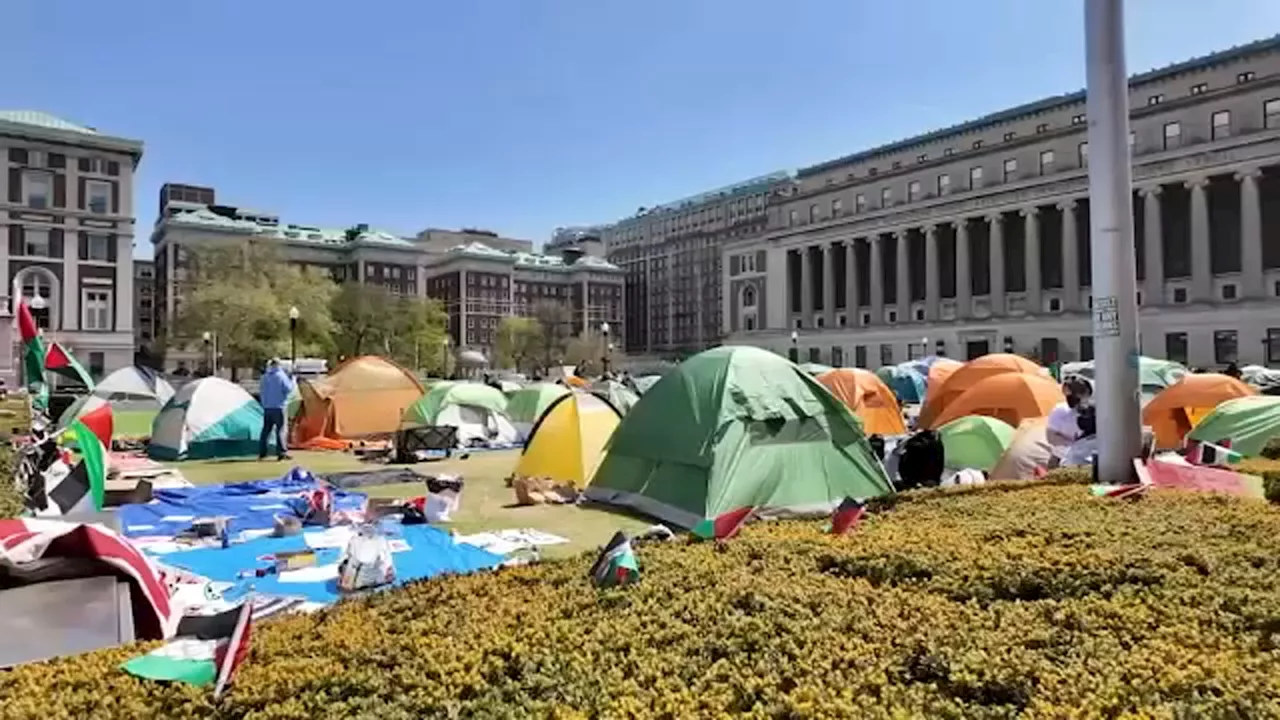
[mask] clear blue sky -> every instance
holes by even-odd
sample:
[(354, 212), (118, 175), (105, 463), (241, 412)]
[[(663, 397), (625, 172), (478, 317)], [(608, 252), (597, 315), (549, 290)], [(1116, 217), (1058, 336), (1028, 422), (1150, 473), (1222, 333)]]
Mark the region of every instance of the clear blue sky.
[[(0, 108), (38, 109), (146, 143), (136, 191), (139, 256), (147, 256), (158, 186), (167, 180), (214, 185), (222, 202), (275, 211), (288, 221), (340, 226), (362, 222), (404, 234), (426, 227), (478, 226), (543, 242), (556, 225), (616, 220), (634, 210), (765, 173), (807, 165), (1083, 85), (1082, 0), (462, 0), (207, 0), (123, 0), (6, 0), (0, 15), (9, 67), (0, 86)], [(1136, 72), (1280, 32), (1279, 0), (1128, 0), (1128, 69)]]

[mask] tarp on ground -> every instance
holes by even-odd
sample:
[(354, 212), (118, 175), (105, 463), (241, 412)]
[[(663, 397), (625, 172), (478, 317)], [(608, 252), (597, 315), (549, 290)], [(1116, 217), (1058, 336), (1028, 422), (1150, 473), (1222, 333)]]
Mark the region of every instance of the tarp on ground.
[(1219, 445), (1229, 446), (1231, 450), (1247, 457), (1257, 457), (1272, 438), (1280, 437), (1280, 397), (1259, 395), (1226, 400), (1201, 419), (1188, 435), (1187, 439)]
[(298, 385), (303, 404), (292, 426), (293, 438), (301, 444), (316, 438), (344, 440), (391, 434), (399, 428), (401, 416), (409, 406), (423, 396), (425, 390), (413, 373), (385, 358), (374, 356), (361, 356), (346, 361), (333, 373), (325, 377), (304, 381)]
[[(1043, 368), (1034, 362), (1013, 354), (997, 353), (983, 356), (968, 362), (954, 371), (940, 384), (929, 386), (917, 424), (923, 428), (935, 428), (943, 424), (937, 420), (951, 403), (980, 381), (992, 376), (1010, 372), (1045, 376)], [(951, 414), (951, 419), (972, 413)]]
[(938, 429), (944, 448), (946, 466), (956, 470), (970, 468), (988, 471), (995, 467), (1008, 448), (1016, 432), (1014, 427), (999, 419), (985, 416), (966, 416), (949, 422)]
[[(1030, 374), (1010, 372), (990, 375), (972, 385), (963, 393), (949, 403), (943, 411), (932, 419), (932, 427), (940, 427), (954, 420), (970, 415), (980, 415), (997, 418), (1015, 427), (1028, 419), (1047, 416), (1055, 406), (1065, 401), (1061, 388), (1053, 378), (1043, 374)], [(958, 377), (958, 372), (948, 384)]]
[(1172, 449), (1180, 446), (1185, 436), (1206, 416), (1221, 403), (1231, 399), (1258, 395), (1258, 391), (1241, 381), (1226, 375), (1214, 373), (1186, 374), (1178, 381), (1161, 392), (1143, 409), (1142, 423), (1153, 428), (1157, 449)]
[(622, 415), (606, 399), (593, 394), (574, 392), (557, 398), (536, 423), (529, 437), (515, 471), (516, 477), (547, 478), (558, 484), (571, 484), (581, 489), (591, 478), (603, 456), (605, 446), (619, 425)]
[[(257, 401), (238, 385), (216, 377), (206, 377), (186, 384), (174, 395), (155, 418), (148, 447), (149, 457), (162, 460), (205, 459), (256, 455), (263, 424), (263, 411)], [(274, 437), (270, 449), (274, 449)]]
[(617, 429), (586, 493), (592, 500), (631, 507), (677, 526), (688, 527), (731, 510), (752, 506), (780, 514), (828, 513), (846, 497), (870, 498), (891, 492), (893, 488), (867, 442), (860, 421), (813, 378), (782, 357), (755, 347), (721, 346), (688, 359), (649, 390)]
[(894, 393), (876, 374), (866, 370), (854, 368), (833, 369), (816, 377), (817, 381), (848, 407), (862, 421), (864, 432), (868, 435), (900, 435), (907, 432), (899, 403)]

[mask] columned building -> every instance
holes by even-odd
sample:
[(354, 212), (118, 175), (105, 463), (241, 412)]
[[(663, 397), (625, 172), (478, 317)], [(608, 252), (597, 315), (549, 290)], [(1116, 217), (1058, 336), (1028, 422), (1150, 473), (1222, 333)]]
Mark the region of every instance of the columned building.
[[(730, 341), (761, 345), (811, 361), (872, 368), (935, 353), (964, 359), (991, 352), (1015, 352), (1050, 362), (1092, 358), (1091, 225), (1084, 93), (1041, 101), (799, 171), (795, 183), (770, 198), (770, 230), (764, 238), (730, 243), (726, 248), (724, 314)], [(1280, 362), (1280, 39), (1271, 39), (1136, 76), (1130, 86), (1134, 235), (1142, 352), (1199, 366)]]

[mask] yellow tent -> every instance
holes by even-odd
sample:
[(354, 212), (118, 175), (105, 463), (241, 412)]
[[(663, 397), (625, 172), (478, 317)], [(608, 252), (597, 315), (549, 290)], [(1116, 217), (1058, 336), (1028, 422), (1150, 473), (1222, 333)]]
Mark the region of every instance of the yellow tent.
[(575, 392), (561, 396), (546, 409), (534, 425), (515, 472), (516, 477), (547, 478), (556, 484), (571, 484), (578, 487), (585, 487), (603, 457), (605, 447), (621, 419), (621, 414), (604, 399), (592, 394)]

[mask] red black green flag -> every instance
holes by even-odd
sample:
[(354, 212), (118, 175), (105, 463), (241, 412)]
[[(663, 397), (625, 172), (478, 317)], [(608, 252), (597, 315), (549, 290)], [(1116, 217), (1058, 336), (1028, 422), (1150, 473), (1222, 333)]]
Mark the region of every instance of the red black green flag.
[(750, 518), (755, 511), (755, 507), (744, 507), (726, 512), (713, 519), (704, 519), (692, 529), (694, 535), (702, 539), (726, 540), (733, 537)]
[(844, 535), (858, 525), (866, 514), (866, 507), (864, 502), (852, 498), (846, 497), (837, 508), (833, 514), (830, 527), (830, 535)]
[(33, 406), (37, 409), (44, 410), (48, 402), (48, 390), (44, 379), (45, 357), (43, 342), (34, 318), (25, 300), (18, 303), (17, 321), (22, 350), (23, 382), (31, 393)]
[(82, 385), (88, 390), (93, 390), (94, 384), (90, 375), (68, 350), (56, 342), (51, 342), (45, 354), (44, 368)]

